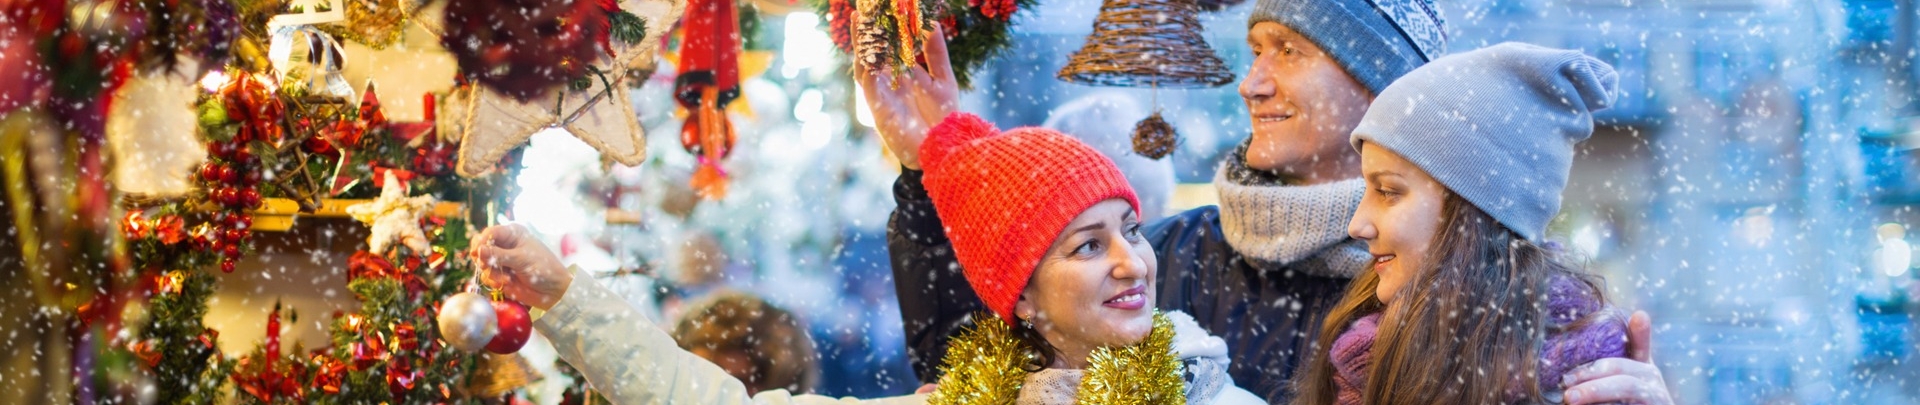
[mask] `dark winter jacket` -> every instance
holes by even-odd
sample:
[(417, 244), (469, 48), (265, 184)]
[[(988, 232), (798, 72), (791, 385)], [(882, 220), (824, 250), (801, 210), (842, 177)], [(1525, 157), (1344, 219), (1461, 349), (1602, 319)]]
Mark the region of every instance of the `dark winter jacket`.
[[(1209, 206), (1191, 210), (1147, 224), (1144, 231), (1158, 258), (1157, 308), (1189, 312), (1202, 327), (1226, 340), (1232, 361), (1228, 374), (1239, 385), (1271, 403), (1284, 403), (1290, 396), (1287, 383), (1317, 334), (1320, 319), (1338, 299), (1349, 279), (1315, 276), (1283, 267), (1267, 270), (1257, 268), (1235, 252), (1223, 236), (1218, 208)], [(950, 337), (970, 323), (970, 314), (986, 310), (963, 276), (918, 171), (905, 169), (893, 188), (897, 206), (889, 223), (889, 251), (902, 313), (911, 362), (922, 383), (934, 383)]]

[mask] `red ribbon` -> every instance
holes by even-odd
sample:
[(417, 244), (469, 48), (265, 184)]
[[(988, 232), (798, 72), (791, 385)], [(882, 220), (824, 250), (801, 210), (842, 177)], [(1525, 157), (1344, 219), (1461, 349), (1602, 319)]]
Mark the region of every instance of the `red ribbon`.
[(347, 365), (339, 360), (325, 355), (315, 355), (312, 362), (315, 364), (313, 386), (330, 395), (340, 393), (344, 381)]
[(367, 333), (361, 341), (352, 343), (350, 347), (354, 370), (364, 370), (388, 358), (386, 349), (379, 336), (379, 332)]
[(366, 251), (358, 251), (349, 257), (349, 282), (361, 278), (386, 278), (392, 275), (400, 273), (390, 261), (383, 257)]
[(393, 279), (401, 282), (408, 294), (409, 299), (416, 298), (427, 290), (428, 286), (422, 278), (418, 276), (413, 269), (419, 268), (421, 263), (418, 257), (408, 257), (404, 268), (395, 265), (384, 257), (364, 251), (359, 251), (349, 257), (349, 283), (360, 278), (377, 279)]
[(129, 239), (144, 239), (152, 235), (151, 229), (144, 218), (142, 211), (134, 210), (130, 210), (121, 222), (121, 232)]
[(132, 344), (129, 350), (150, 369), (157, 367), (158, 363), (162, 360), (163, 356), (152, 348), (150, 341), (142, 340)]
[(303, 401), (305, 394), (299, 383), (305, 380), (301, 368), (293, 364), (278, 366), (274, 365), (274, 358), (270, 356), (266, 361), (267, 364), (255, 364), (253, 357), (241, 358), (235, 369), (240, 370), (229, 378), (243, 391), (262, 401), (272, 403), (277, 398), (285, 397), (295, 402)]

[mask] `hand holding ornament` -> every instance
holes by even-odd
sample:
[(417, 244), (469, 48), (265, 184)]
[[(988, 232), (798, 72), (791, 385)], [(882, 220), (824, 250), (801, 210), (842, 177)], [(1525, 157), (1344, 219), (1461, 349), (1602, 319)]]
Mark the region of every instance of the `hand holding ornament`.
[(514, 224), (491, 227), (483, 231), (474, 242), (474, 256), (477, 260), (479, 278), (484, 285), (504, 291), (507, 298), (524, 303), (543, 310), (551, 308), (563, 295), (571, 283), (573, 276), (553, 252), (535, 238), (531, 230), (522, 225)]
[(854, 75), (863, 92), (875, 122), (875, 129), (881, 136), (889, 150), (909, 169), (919, 170), (918, 150), (928, 131), (957, 109), (959, 89), (947, 52), (946, 37), (940, 24), (933, 24), (921, 54), (926, 66), (909, 66), (898, 72), (868, 70), (863, 64), (856, 64)]
[(437, 319), (439, 329), (450, 346), (470, 352), (483, 349), (496, 354), (516, 353), (528, 340), (532, 330), (531, 321), (526, 302), (543, 309), (551, 308), (564, 293), (573, 279), (554, 254), (532, 237), (530, 230), (520, 225), (488, 227), (473, 243), (479, 281), (497, 291), (493, 298), (472, 291), (459, 293), (449, 297), (442, 303)]

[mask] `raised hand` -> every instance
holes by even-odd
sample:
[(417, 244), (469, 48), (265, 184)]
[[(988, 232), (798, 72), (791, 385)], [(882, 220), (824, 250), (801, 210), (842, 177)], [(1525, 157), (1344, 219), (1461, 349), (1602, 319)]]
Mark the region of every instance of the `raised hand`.
[(939, 24), (931, 24), (930, 37), (921, 50), (927, 67), (911, 65), (900, 71), (872, 71), (856, 63), (854, 75), (863, 91), (874, 119), (876, 128), (889, 150), (909, 169), (919, 170), (918, 149), (929, 130), (957, 108), (958, 86), (948, 57), (944, 33)]

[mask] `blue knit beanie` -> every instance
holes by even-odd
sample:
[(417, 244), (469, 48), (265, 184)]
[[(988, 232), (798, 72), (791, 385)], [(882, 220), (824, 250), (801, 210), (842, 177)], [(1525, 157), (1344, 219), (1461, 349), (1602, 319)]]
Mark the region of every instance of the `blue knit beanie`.
[(1446, 54), (1448, 41), (1445, 22), (1430, 0), (1257, 0), (1248, 21), (1249, 27), (1262, 22), (1274, 22), (1284, 25), (1301, 34), (1325, 51), (1352, 76), (1376, 95), (1391, 82), (1427, 62)]
[(1528, 240), (1541, 242), (1548, 222), (1558, 213), (1568, 177), (1575, 145), (1592, 135), (1593, 112), (1607, 108), (1617, 93), (1617, 74), (1610, 65), (1579, 52), (1511, 42), (1440, 58), (1402, 77), (1379, 94), (1349, 139), (1357, 151), (1364, 142), (1387, 148), (1417, 165), (1449, 189)]

